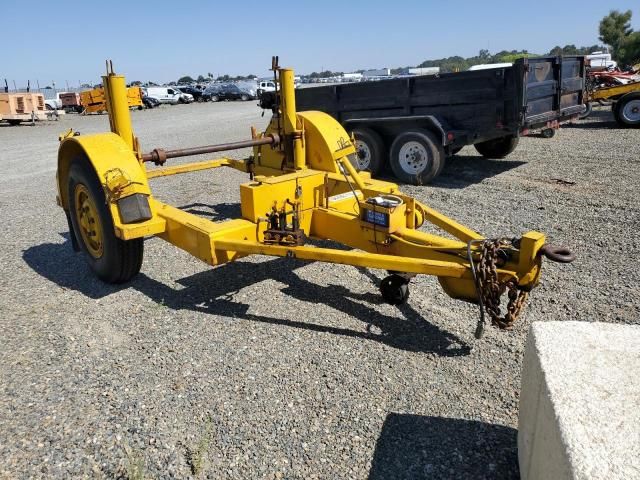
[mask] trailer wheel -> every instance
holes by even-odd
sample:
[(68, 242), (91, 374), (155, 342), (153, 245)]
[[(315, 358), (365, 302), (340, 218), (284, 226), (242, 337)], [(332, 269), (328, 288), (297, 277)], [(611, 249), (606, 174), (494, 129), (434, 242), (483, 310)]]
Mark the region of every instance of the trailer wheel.
[(425, 130), (415, 130), (406, 132), (398, 135), (392, 144), (390, 151), (390, 165), (396, 177), (405, 183), (411, 183), (417, 185), (423, 185), (435, 178), (441, 169), (444, 156), (444, 149), (434, 134)]
[(545, 138), (549, 139), (554, 137), (556, 133), (556, 130), (551, 128), (546, 128), (548, 129), (543, 129), (541, 132), (542, 137)]
[(615, 105), (614, 115), (618, 124), (624, 127), (630, 127), (637, 128), (640, 124), (640, 92), (635, 92), (624, 95)]
[(357, 169), (363, 171), (370, 171), (373, 175), (377, 174), (381, 171), (384, 164), (385, 147), (382, 138), (373, 130), (367, 128), (354, 129), (353, 134), (355, 139), (356, 157)]
[(504, 158), (514, 151), (519, 142), (519, 137), (504, 137), (475, 144), (474, 146), (481, 155), (487, 158), (501, 159)]
[(87, 162), (81, 159), (73, 162), (70, 169), (68, 179), (68, 192), (70, 216), (74, 234), (88, 264), (97, 277), (108, 283), (123, 283), (134, 277), (140, 270), (143, 257), (143, 238), (124, 241), (115, 236), (112, 216), (107, 205), (104, 192), (93, 169), (89, 166)]

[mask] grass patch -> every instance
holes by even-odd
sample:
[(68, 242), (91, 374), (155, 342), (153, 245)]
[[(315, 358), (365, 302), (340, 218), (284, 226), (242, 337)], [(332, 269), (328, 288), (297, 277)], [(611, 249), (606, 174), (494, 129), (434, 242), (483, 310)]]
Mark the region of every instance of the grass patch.
[(145, 480), (145, 464), (143, 455), (141, 451), (135, 450), (128, 445), (124, 445), (123, 448), (126, 454), (127, 458), (126, 475), (129, 480)]
[(205, 467), (207, 456), (210, 446), (211, 435), (213, 427), (212, 418), (210, 416), (206, 418), (205, 427), (205, 431), (195, 447), (193, 448), (187, 446), (186, 453), (186, 459), (193, 475), (198, 476), (202, 473)]

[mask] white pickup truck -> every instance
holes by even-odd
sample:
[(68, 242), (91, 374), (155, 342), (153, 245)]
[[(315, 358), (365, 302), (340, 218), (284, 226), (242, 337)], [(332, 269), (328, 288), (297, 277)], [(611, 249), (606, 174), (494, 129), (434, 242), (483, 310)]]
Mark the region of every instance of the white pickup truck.
[(149, 87), (145, 89), (145, 94), (150, 97), (157, 99), (159, 102), (174, 105), (180, 103), (189, 103), (193, 102), (193, 96), (182, 92), (176, 88), (166, 87)]
[(62, 109), (62, 101), (60, 97), (61, 94), (67, 92), (57, 92), (55, 98), (45, 99), (45, 106), (47, 110), (57, 110)]

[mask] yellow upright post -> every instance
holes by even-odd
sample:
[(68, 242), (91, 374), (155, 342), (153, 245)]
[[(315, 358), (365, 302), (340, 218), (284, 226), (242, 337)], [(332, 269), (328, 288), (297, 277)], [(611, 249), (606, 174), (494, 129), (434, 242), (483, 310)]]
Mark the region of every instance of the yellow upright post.
[(114, 73), (112, 64), (109, 60), (107, 63), (107, 75), (102, 77), (103, 79), (105, 101), (109, 116), (111, 131), (119, 135), (132, 150), (135, 150), (135, 139), (133, 134), (131, 118), (130, 115), (125, 77)]
[(284, 132), (286, 136), (292, 139), (295, 169), (302, 169), (306, 168), (306, 164), (302, 130), (298, 128), (298, 122), (295, 101), (295, 94), (294, 73), (292, 69), (280, 68), (279, 73), (281, 93), (282, 112), (284, 123)]

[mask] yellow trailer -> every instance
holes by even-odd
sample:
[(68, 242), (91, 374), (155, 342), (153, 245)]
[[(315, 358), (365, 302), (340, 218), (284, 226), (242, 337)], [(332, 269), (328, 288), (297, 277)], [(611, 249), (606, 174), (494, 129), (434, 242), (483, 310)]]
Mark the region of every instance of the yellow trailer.
[[(407, 301), (409, 280), (418, 274), (435, 275), (448, 296), (480, 304), (481, 318), (475, 331), (479, 337), (483, 329), (485, 312), (499, 328), (510, 328), (520, 313), (529, 292), (539, 283), (543, 256), (559, 262), (571, 262), (575, 256), (565, 248), (551, 247), (542, 233), (530, 231), (517, 238), (488, 239), (405, 194), (393, 183), (377, 180), (354, 168), (356, 150), (352, 139), (338, 122), (324, 112), (296, 112), (293, 70), (279, 67), (276, 56), (271, 64), (279, 86), (273, 117), (264, 133), (253, 130), (251, 139), (228, 144), (172, 150), (157, 148), (144, 154), (133, 132), (124, 77), (115, 74), (109, 65), (103, 78), (106, 108), (109, 113), (111, 132), (93, 135), (78, 135), (71, 131), (61, 137), (57, 168), (58, 202), (67, 215), (73, 247), (81, 252), (96, 275), (108, 283), (128, 282), (141, 268), (145, 236), (156, 235), (214, 266), (254, 254), (294, 258), (387, 270), (389, 274), (379, 287), (386, 302), (396, 305)], [(155, 199), (149, 183), (153, 178), (228, 166), (247, 174), (247, 182), (240, 185), (241, 217), (214, 223)], [(253, 155), (243, 160), (224, 157), (201, 162), (164, 167), (165, 162), (171, 158), (230, 150), (253, 146)], [(352, 249), (316, 246), (315, 239), (334, 241)], [(438, 235), (419, 229), (426, 222), (448, 236)], [(507, 312), (500, 312), (500, 296), (508, 292)], [(146, 169), (148, 162), (163, 168)]]
[[(99, 87), (91, 90), (81, 92), (80, 97), (80, 102), (84, 110), (84, 113), (103, 113), (107, 111), (107, 107), (105, 101), (104, 87)], [(141, 90), (140, 87), (129, 87), (127, 90), (127, 100), (130, 108), (140, 108), (143, 106)]]
[(612, 111), (618, 124), (624, 127), (629, 127), (636, 128), (640, 127), (640, 82), (634, 82), (628, 84), (598, 89), (589, 94), (589, 102), (600, 101), (613, 101), (612, 107)]

